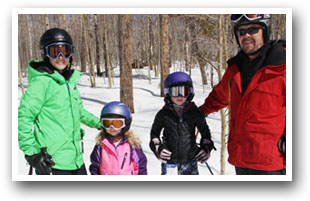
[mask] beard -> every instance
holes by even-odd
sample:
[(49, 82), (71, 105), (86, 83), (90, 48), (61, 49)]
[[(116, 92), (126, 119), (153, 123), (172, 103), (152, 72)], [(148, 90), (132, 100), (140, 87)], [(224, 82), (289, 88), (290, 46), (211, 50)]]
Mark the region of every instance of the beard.
[(254, 53), (258, 49), (260, 49), (256, 47), (256, 43), (254, 39), (250, 38), (246, 38), (248, 39), (244, 39), (241, 44), (243, 45), (241, 47), (245, 54), (249, 54)]

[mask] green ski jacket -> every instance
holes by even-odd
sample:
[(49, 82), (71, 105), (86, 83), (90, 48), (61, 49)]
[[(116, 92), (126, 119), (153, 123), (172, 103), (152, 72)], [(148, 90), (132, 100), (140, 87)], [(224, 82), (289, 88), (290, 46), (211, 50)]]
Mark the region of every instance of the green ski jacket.
[(75, 69), (68, 81), (57, 71), (51, 72), (47, 72), (43, 62), (31, 60), (28, 66), (28, 87), (25, 94), (21, 97), (20, 104), (18, 111), (18, 136), (19, 146), (26, 156), (40, 153), (40, 148), (47, 147), (47, 151), (51, 156), (56, 165), (51, 168), (63, 170), (75, 170), (81, 167), (84, 163), (82, 154), (80, 124), (81, 122), (86, 125), (93, 128), (101, 128), (100, 119), (84, 109), (79, 92), (75, 85), (83, 74)]

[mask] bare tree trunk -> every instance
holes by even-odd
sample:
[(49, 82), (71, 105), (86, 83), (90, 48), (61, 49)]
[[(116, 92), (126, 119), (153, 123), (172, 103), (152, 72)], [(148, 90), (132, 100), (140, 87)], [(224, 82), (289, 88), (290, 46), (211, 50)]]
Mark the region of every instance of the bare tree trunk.
[(67, 25), (66, 15), (64, 14), (62, 14), (62, 25), (63, 29), (66, 29), (64, 30), (69, 31)]
[(155, 71), (155, 77), (159, 77), (159, 75), (161, 67), (161, 47), (160, 49), (161, 45), (160, 26), (160, 15), (158, 15), (157, 25), (158, 29), (158, 35), (157, 33), (158, 39), (159, 40), (157, 40), (159, 44), (158, 45), (158, 50), (157, 55), (158, 53), (157, 63), (157, 67)]
[(106, 74), (108, 78), (109, 86), (109, 88), (113, 88), (112, 87), (111, 70), (110, 63), (108, 43), (107, 32), (106, 20), (106, 16), (104, 13), (103, 18), (104, 34), (104, 42), (103, 40), (104, 46), (104, 52), (105, 60)]
[(184, 44), (185, 48), (184, 46), (185, 52), (184, 50), (185, 54), (184, 56), (185, 60), (185, 67), (186, 71), (190, 71), (191, 67), (190, 69), (190, 33), (189, 35), (190, 31), (189, 27), (190, 26), (186, 25), (185, 38)]
[[(228, 20), (223, 17), (223, 24), (221, 29), (222, 29), (223, 44), (224, 48), (224, 55), (225, 61), (228, 61), (229, 58), (228, 57), (227, 42), (226, 32), (225, 29), (226, 31), (226, 26), (224, 25), (229, 24), (225, 22)], [(224, 62), (223, 65), (223, 69), (227, 70), (226, 69), (226, 62)]]
[(80, 50), (81, 66), (81, 72), (86, 72), (87, 56), (86, 35), (86, 31), (84, 27), (85, 27), (85, 22), (83, 22), (83, 20), (84, 16), (80, 18), (81, 22), (80, 20), (81, 27), (82, 37), (82, 42)]
[(119, 15), (119, 43), (120, 65), (120, 101), (127, 105), (132, 113), (134, 113), (133, 91), (132, 74), (131, 62), (132, 56), (131, 49), (130, 36), (131, 32), (130, 27), (130, 15), (125, 15), (121, 14), (123, 15)]
[(148, 52), (149, 48), (149, 44), (150, 38), (148, 38), (149, 34), (149, 23), (148, 16), (145, 16), (144, 20), (145, 22), (145, 30), (144, 34), (145, 42), (146, 57), (148, 68), (148, 70), (149, 84), (153, 83), (150, 81), (152, 80), (151, 77), (151, 68), (150, 64), (151, 66), (149, 51)]
[(47, 30), (50, 29), (50, 25), (49, 21), (48, 16), (47, 14), (44, 14), (45, 26), (46, 31)]
[(88, 48), (89, 47), (88, 53), (89, 53), (90, 66), (89, 71), (90, 75), (90, 79), (92, 79), (92, 87), (95, 88), (96, 88), (95, 72), (94, 59), (92, 51), (93, 47), (92, 49), (92, 42), (90, 41), (93, 41), (92, 33), (88, 33), (90, 34), (89, 44)]
[(21, 90), (22, 88), (22, 94), (26, 93), (25, 92), (25, 91), (22, 78), (20, 64), (19, 60), (20, 60), (19, 58), (18, 63), (18, 74)]
[(164, 97), (164, 81), (169, 74), (170, 73), (169, 62), (169, 23), (169, 16), (166, 14), (161, 14), (160, 17), (160, 55), (161, 61), (160, 59), (161, 71), (161, 93), (160, 91), (161, 97)]
[(192, 46), (191, 51), (193, 55), (194, 55), (197, 60), (198, 61), (201, 74), (202, 81), (203, 85), (204, 86), (208, 84), (207, 79), (205, 67), (206, 65), (206, 61), (202, 56), (199, 49), (196, 33), (195, 28), (195, 24), (191, 23), (190, 23), (189, 27), (190, 31), (190, 36), (192, 44)]
[(151, 16), (148, 17), (149, 29), (148, 28), (149, 36), (149, 51), (148, 49), (149, 53), (149, 66), (150, 70), (153, 70), (153, 66), (154, 64), (153, 60), (154, 48), (154, 36), (152, 26), (152, 21)]
[(100, 36), (99, 32), (98, 25), (97, 15), (95, 13), (94, 18), (94, 28), (95, 32), (96, 48), (96, 62), (97, 76), (101, 77), (103, 73), (101, 72), (100, 65), (100, 60), (101, 62), (100, 58), (101, 54), (100, 51), (101, 47), (100, 49), (99, 34)]
[[(93, 61), (91, 49), (91, 41), (93, 40), (89, 39), (88, 34), (90, 34), (89, 25), (89, 18), (88, 14), (85, 14), (83, 15), (84, 19), (85, 30), (84, 34), (86, 49), (86, 53), (88, 60), (89, 78), (90, 76), (91, 87), (94, 87), (95, 89), (96, 85), (95, 80), (93, 72)], [(91, 38), (91, 36), (89, 37)]]
[[(221, 175), (224, 175), (225, 173), (226, 159), (225, 155), (226, 145), (226, 119), (225, 110), (223, 109), (220, 110), (221, 118)], [(220, 15), (218, 20), (219, 22), (218, 28), (219, 32), (218, 37), (218, 46), (219, 48), (218, 53), (219, 51), (218, 56), (219, 61), (218, 64), (218, 72), (219, 82), (222, 78), (223, 56), (223, 27), (222, 29), (223, 23), (223, 19), (224, 21), (223, 15)]]

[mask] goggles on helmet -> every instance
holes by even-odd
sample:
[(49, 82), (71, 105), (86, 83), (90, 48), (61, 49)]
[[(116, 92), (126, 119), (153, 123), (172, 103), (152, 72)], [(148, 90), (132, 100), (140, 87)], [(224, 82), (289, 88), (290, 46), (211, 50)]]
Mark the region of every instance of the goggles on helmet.
[(72, 44), (63, 42), (56, 42), (58, 43), (53, 43), (46, 46), (45, 48), (46, 56), (51, 59), (56, 59), (61, 55), (66, 59), (72, 57), (73, 53), (73, 48)]
[(125, 127), (126, 126), (125, 121), (125, 119), (123, 118), (102, 118), (101, 120), (101, 124), (103, 128), (108, 129), (112, 126), (114, 129), (119, 130)]
[(244, 17), (248, 20), (251, 21), (252, 21), (263, 18), (264, 16), (264, 14), (232, 14), (231, 16), (231, 20), (234, 24), (235, 23), (241, 20), (243, 16)]
[(185, 97), (187, 97), (191, 92), (191, 90), (189, 86), (173, 86), (168, 88), (168, 93), (170, 96), (175, 98), (180, 96)]

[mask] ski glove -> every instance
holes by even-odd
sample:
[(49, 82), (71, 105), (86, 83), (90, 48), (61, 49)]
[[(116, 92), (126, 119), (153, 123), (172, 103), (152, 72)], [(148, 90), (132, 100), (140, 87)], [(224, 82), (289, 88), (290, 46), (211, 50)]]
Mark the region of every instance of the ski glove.
[(286, 134), (283, 134), (280, 139), (278, 143), (278, 148), (281, 154), (282, 153), (284, 157), (285, 159), (286, 157)]
[(217, 149), (214, 147), (214, 143), (211, 139), (203, 138), (202, 138), (200, 144), (200, 148), (199, 148), (195, 157), (200, 163), (205, 163), (210, 157), (211, 152), (214, 148), (215, 150)]
[(172, 152), (171, 152), (163, 147), (163, 145), (161, 144), (159, 139), (157, 138), (156, 138), (152, 139), (152, 140), (155, 146), (156, 156), (158, 159), (159, 160), (163, 163), (167, 163), (168, 160), (170, 160)]
[(46, 148), (41, 148), (41, 153), (35, 154), (30, 156), (26, 155), (25, 157), (29, 164), (34, 167), (37, 175), (49, 175), (51, 172), (51, 166), (53, 166), (56, 164), (50, 159), (53, 157), (46, 152)]
[(196, 156), (195, 157), (197, 160), (198, 161), (203, 164), (210, 158), (210, 152), (206, 152), (205, 150), (201, 149), (200, 150)]

